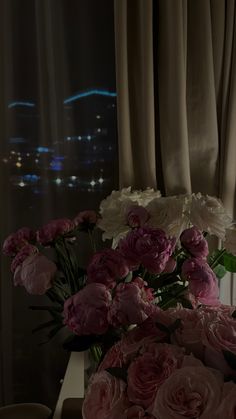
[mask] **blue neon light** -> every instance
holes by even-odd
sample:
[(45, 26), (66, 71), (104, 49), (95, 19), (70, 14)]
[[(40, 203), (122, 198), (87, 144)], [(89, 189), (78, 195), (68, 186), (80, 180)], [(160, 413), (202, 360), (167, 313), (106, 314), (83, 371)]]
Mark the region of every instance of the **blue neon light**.
[(118, 93), (114, 92), (110, 92), (106, 90), (94, 89), (92, 90), (91, 90), (75, 94), (75, 95), (68, 97), (70, 98), (65, 99), (63, 103), (66, 104), (70, 103), (79, 99), (93, 95), (98, 95), (112, 97), (116, 97)]
[(48, 147), (39, 146), (38, 148), (37, 146), (37, 152), (42, 153), (54, 152), (53, 151), (53, 150), (48, 148)]
[(11, 102), (8, 104), (8, 108), (13, 108), (18, 106), (23, 107), (35, 107), (35, 103), (31, 102), (23, 101), (14, 101), (16, 102)]

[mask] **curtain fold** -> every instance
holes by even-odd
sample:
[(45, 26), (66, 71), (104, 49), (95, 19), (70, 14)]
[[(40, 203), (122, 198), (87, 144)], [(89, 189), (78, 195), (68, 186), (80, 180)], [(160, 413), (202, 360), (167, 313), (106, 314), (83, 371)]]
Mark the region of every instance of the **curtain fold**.
[[(236, 41), (235, 0), (162, 0), (133, 2), (129, 0), (115, 0), (117, 89), (118, 95), (118, 118), (120, 173), (120, 187), (130, 185), (137, 188), (157, 185), (163, 194), (170, 195), (189, 192), (199, 192), (220, 197), (228, 211), (235, 217), (236, 213), (236, 166), (235, 162), (236, 150)], [(235, 286), (230, 276), (222, 282), (222, 294), (228, 303), (235, 301)], [(136, 58), (141, 49), (148, 51), (145, 61), (139, 62)], [(150, 91), (148, 96), (136, 95), (138, 83), (140, 93), (149, 85)], [(146, 126), (149, 121), (149, 136), (144, 136), (141, 126)], [(149, 36), (144, 35), (144, 17)], [(148, 150), (152, 150), (152, 157), (148, 161)], [(132, 121), (136, 124), (136, 131), (131, 129)], [(132, 39), (132, 51), (129, 47), (129, 39)], [(147, 64), (146, 72), (143, 71), (143, 64)], [(142, 19), (135, 18), (142, 12)], [(149, 119), (144, 109), (148, 111)], [(132, 146), (135, 142), (135, 151)]]

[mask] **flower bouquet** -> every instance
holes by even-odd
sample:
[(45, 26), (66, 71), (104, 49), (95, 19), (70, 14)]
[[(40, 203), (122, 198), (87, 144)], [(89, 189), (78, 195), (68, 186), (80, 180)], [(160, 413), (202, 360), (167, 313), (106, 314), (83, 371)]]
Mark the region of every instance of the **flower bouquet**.
[(141, 324), (131, 330), (107, 352), (96, 373), (91, 377), (83, 405), (83, 419), (135, 419), (139, 418), (174, 419), (188, 418), (195, 419), (209, 418), (214, 419), (234, 419), (236, 411), (236, 320), (235, 311), (230, 307), (221, 306), (217, 308), (203, 306), (192, 310), (180, 307), (173, 308), (163, 311), (157, 307), (150, 317)]
[[(93, 211), (85, 211), (78, 214), (73, 220), (67, 219), (54, 220), (35, 231), (25, 227), (10, 235), (3, 244), (3, 252), (12, 258), (11, 268), (14, 285), (24, 286), (28, 293), (39, 295), (46, 294), (52, 303), (30, 308), (49, 311), (52, 319), (34, 329), (48, 328), (48, 338), (52, 338), (62, 327), (66, 327), (71, 333), (64, 344), (66, 349), (83, 351), (89, 349), (98, 363), (112, 345), (119, 340), (132, 327), (143, 323), (157, 310), (180, 306), (191, 309), (207, 305), (220, 308), (218, 280), (222, 278), (227, 271), (236, 272), (236, 232), (232, 220), (227, 214), (221, 202), (215, 198), (198, 194), (184, 195), (173, 197), (161, 197), (159, 192), (151, 189), (136, 191), (127, 188), (120, 191), (115, 191), (101, 203), (99, 214)], [(78, 257), (83, 245), (84, 232), (90, 237), (92, 254), (86, 270), (80, 266)], [(96, 250), (95, 230), (103, 231), (103, 240), (110, 240), (108, 248)], [(221, 240), (221, 245), (216, 247), (213, 252), (209, 252), (207, 238), (210, 234)]]

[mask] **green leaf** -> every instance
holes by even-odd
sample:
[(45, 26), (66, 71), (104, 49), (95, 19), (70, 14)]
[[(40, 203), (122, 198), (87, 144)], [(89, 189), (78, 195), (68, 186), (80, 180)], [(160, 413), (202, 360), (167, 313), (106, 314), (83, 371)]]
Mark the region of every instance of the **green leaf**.
[(127, 382), (127, 370), (123, 368), (115, 367), (110, 367), (112, 368), (107, 368), (106, 371), (113, 376), (126, 382)]
[(236, 310), (232, 313), (232, 317), (235, 318), (236, 318)]
[(224, 256), (224, 266), (227, 271), (232, 272), (236, 272), (236, 256), (233, 255), (229, 253), (225, 253)]
[(230, 367), (231, 368), (234, 370), (236, 370), (236, 355), (233, 353), (229, 351), (225, 350), (222, 351), (225, 359)]
[(129, 272), (124, 281), (126, 283), (128, 283), (132, 281), (133, 276), (132, 272)]
[(219, 264), (213, 269), (213, 270), (215, 274), (218, 279), (222, 279), (225, 275), (227, 272), (227, 271), (223, 265)]

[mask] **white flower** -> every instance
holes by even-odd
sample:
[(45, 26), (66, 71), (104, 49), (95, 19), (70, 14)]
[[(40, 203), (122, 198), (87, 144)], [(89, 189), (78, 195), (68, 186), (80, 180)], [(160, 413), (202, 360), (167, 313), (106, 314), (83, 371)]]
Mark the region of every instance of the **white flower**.
[(192, 194), (192, 198), (191, 203), (189, 216), (191, 223), (197, 227), (200, 231), (205, 231), (222, 239), (224, 238), (226, 228), (229, 227), (232, 222), (232, 220), (228, 215), (222, 203), (219, 199), (207, 195), (205, 196), (201, 195), (201, 193), (196, 194)]
[(161, 196), (160, 192), (153, 189), (149, 188), (143, 191), (131, 191), (131, 187), (127, 187), (129, 188), (124, 188), (119, 191), (113, 191), (107, 198), (102, 201), (100, 205), (100, 209), (101, 219), (98, 224), (99, 228), (104, 231), (103, 236), (103, 240), (109, 239), (113, 239), (113, 247), (116, 247), (120, 238), (124, 237), (131, 229), (127, 224), (127, 216), (128, 208), (134, 205), (140, 205), (146, 207), (150, 201)]
[(234, 228), (226, 229), (226, 232), (224, 246), (228, 252), (236, 256), (236, 226), (235, 224)]
[(150, 202), (146, 208), (150, 215), (150, 218), (148, 224), (152, 227), (159, 228), (165, 231), (169, 235), (178, 238), (184, 229), (188, 228), (189, 220), (186, 215), (187, 207), (189, 203), (189, 196), (185, 195), (181, 195), (179, 196), (175, 196), (155, 199)]

